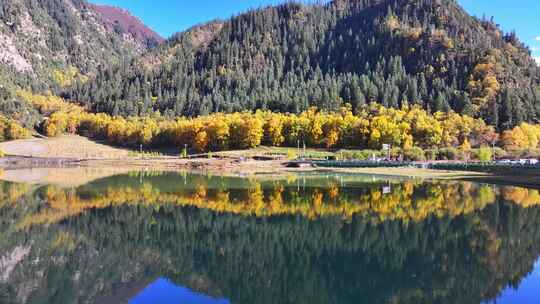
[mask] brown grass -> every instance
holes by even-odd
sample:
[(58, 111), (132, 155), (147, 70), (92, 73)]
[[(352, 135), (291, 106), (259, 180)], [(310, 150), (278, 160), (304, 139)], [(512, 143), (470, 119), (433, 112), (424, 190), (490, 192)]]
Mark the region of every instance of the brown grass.
[(83, 137), (70, 135), (44, 139), (35, 139), (19, 140), (0, 143), (0, 150), (4, 150), (6, 154), (14, 156), (53, 158), (91, 159), (121, 159), (128, 158), (129, 150), (118, 148), (92, 141)]

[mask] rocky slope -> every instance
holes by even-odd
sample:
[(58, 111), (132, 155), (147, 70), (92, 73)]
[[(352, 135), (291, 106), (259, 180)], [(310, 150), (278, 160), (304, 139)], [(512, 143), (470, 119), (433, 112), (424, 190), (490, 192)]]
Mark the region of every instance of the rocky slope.
[(108, 7), (93, 6), (82, 0), (6, 0), (0, 2), (0, 78), (3, 82), (23, 86), (46, 87), (50, 85), (67, 86), (75, 79), (93, 75), (98, 66), (114, 64), (140, 54), (161, 41), (161, 37), (147, 28), (134, 17), (125, 11)]

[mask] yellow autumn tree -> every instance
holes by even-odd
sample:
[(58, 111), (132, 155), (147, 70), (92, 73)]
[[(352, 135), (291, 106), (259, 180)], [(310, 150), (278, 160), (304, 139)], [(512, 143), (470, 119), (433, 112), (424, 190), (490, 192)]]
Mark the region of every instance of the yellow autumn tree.
[(470, 159), (470, 156), (472, 148), (467, 138), (466, 137), (460, 147), (460, 150), (463, 156), (463, 158), (466, 162), (467, 161)]
[(503, 133), (502, 140), (505, 149), (510, 150), (515, 150), (527, 148), (529, 145), (529, 140), (522, 128), (518, 126), (511, 130), (508, 130)]
[(271, 113), (266, 117), (263, 129), (264, 129), (264, 138), (263, 142), (267, 145), (272, 146), (281, 146), (285, 139), (283, 135), (283, 119), (282, 114), (277, 114)]
[(227, 122), (227, 117), (222, 114), (218, 114), (214, 117), (207, 118), (207, 124), (206, 131), (208, 138), (208, 143), (209, 149), (215, 151), (228, 149), (230, 133), (230, 128)]
[(340, 142), (344, 126), (344, 122), (342, 117), (338, 115), (330, 115), (326, 121), (323, 127), (323, 132), (325, 139), (327, 148), (332, 148), (338, 145)]

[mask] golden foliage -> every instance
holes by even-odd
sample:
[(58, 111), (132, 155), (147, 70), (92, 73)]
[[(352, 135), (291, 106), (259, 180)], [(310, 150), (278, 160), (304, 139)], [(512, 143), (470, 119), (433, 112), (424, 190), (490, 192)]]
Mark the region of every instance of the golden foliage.
[(503, 145), (505, 149), (510, 150), (515, 150), (531, 148), (537, 148), (540, 142), (540, 125), (535, 125), (524, 123), (518, 126), (511, 130), (508, 130), (503, 133), (502, 140)]
[(535, 206), (540, 205), (540, 195), (539, 190), (515, 187), (505, 187), (503, 193), (505, 200), (516, 203), (526, 208)]
[(181, 118), (175, 121), (166, 120), (160, 116), (140, 118), (130, 118), (114, 117), (104, 114), (90, 114), (83, 111), (66, 112), (60, 111), (53, 114), (44, 125), (47, 136), (54, 136), (65, 132), (76, 133), (89, 137), (105, 139), (112, 143), (129, 146), (157, 144), (162, 145), (188, 146), (201, 152), (231, 149), (243, 149), (257, 147), (262, 143), (274, 146), (296, 146), (299, 142), (308, 146), (334, 148), (344, 147), (367, 148), (379, 148), (384, 144), (410, 149), (414, 146), (429, 148), (438, 147), (457, 146), (466, 139), (474, 145), (489, 144), (486, 140), (493, 137), (494, 129), (488, 126), (481, 120), (451, 112), (430, 114), (425, 110), (417, 106), (400, 109), (387, 108), (376, 104), (371, 104), (355, 116), (349, 107), (342, 108), (340, 112), (327, 113), (313, 108), (300, 114), (283, 114), (264, 111), (226, 114), (219, 113), (193, 118)]
[[(429, 216), (455, 216), (481, 209), (495, 201), (495, 195), (488, 186), (477, 187), (471, 185), (464, 187), (459, 183), (422, 185), (422, 183), (412, 181), (401, 184), (393, 184), (391, 193), (384, 194), (379, 187), (371, 187), (369, 191), (358, 196), (351, 196), (341, 190), (337, 183), (326, 187), (311, 189), (311, 194), (301, 195), (297, 192), (297, 188), (278, 183), (264, 189), (260, 182), (252, 181), (247, 189), (213, 189), (203, 182), (199, 182), (194, 190), (169, 193), (161, 192), (148, 182), (139, 187), (117, 187), (108, 189), (100, 195), (95, 197), (78, 196), (75, 192), (51, 186), (46, 189), (47, 207), (40, 209), (37, 214), (29, 215), (17, 226), (22, 229), (35, 225), (51, 224), (92, 209), (99, 209), (124, 205), (134, 205), (141, 204), (150, 206), (168, 204), (208, 209), (218, 212), (257, 216), (300, 215), (311, 219), (326, 216), (340, 216), (347, 218), (357, 215), (362, 215), (376, 223), (388, 220), (419, 221)], [(425, 197), (419, 194), (426, 190)]]
[(86, 82), (89, 78), (86, 76), (81, 74), (79, 70), (76, 67), (70, 66), (65, 70), (63, 70), (57, 69), (52, 71), (52, 79), (61, 87), (67, 87), (71, 85), (76, 81)]
[(58, 112), (73, 113), (79, 113), (85, 111), (82, 107), (72, 103), (68, 102), (61, 98), (57, 96), (51, 94), (45, 95), (41, 95), (33, 94), (32, 92), (23, 90), (16, 91), (16, 95), (26, 102), (31, 105), (39, 111), (42, 115), (46, 116), (50, 116), (54, 113)]
[(20, 125), (20, 123), (12, 119), (7, 118), (1, 115), (0, 116), (0, 142), (5, 141), (11, 140), (22, 139), (31, 137), (31, 131), (27, 129)]
[(494, 99), (497, 95), (501, 87), (497, 77), (500, 71), (500, 64), (497, 63), (496, 54), (488, 55), (474, 67), (472, 74), (470, 76), (468, 86), (468, 90), (473, 102), (473, 111), (476, 112), (485, 109), (490, 102), (494, 102)]
[[(480, 210), (497, 201), (497, 195), (524, 208), (532, 207), (540, 204), (540, 192), (536, 190), (514, 187), (495, 188), (491, 186), (465, 182), (434, 182), (408, 181), (388, 184), (390, 191), (384, 191), (381, 184), (367, 184), (363, 191), (352, 193), (341, 189), (337, 181), (321, 187), (298, 188), (296, 179), (267, 183), (251, 180), (246, 188), (214, 188), (208, 180), (198, 179), (196, 187), (165, 192), (156, 187), (150, 182), (145, 182), (139, 187), (113, 185), (96, 196), (80, 195), (75, 191), (48, 185), (45, 192), (47, 205), (26, 216), (18, 225), (18, 229), (25, 229), (35, 225), (52, 224), (93, 209), (100, 209), (128, 205), (160, 206), (168, 204), (206, 209), (221, 213), (229, 213), (241, 215), (265, 217), (287, 215), (298, 215), (313, 219), (328, 216), (339, 216), (349, 220), (352, 216), (361, 216), (374, 223), (378, 223), (390, 220), (411, 221), (418, 222), (430, 217), (453, 217), (471, 213)], [(11, 199), (17, 199), (23, 191), (10, 191)], [(62, 237), (56, 244), (72, 243), (68, 238)], [(6, 196), (2, 201), (9, 201)]]
[(399, 29), (401, 26), (399, 19), (394, 15), (388, 15), (385, 19), (384, 21), (384, 25), (387, 30), (389, 31), (393, 31)]
[(449, 37), (446, 31), (442, 29), (435, 29), (431, 31), (430, 39), (430, 43), (434, 45), (440, 45), (447, 49), (452, 49), (454, 48), (454, 44), (453, 40)]

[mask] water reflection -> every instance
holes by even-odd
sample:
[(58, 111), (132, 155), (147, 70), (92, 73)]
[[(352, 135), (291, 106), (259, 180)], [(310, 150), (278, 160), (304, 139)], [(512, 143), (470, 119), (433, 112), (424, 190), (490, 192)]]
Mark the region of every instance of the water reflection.
[(184, 304), (229, 304), (229, 300), (217, 299), (200, 294), (187, 288), (174, 285), (173, 283), (166, 279), (161, 278), (151, 284), (136, 296), (128, 302), (131, 304), (153, 304), (157, 303), (162, 304), (177, 304), (180, 302)]
[[(499, 297), (515, 299), (516, 295), (506, 295), (506, 287), (526, 286), (528, 280), (522, 281), (531, 271), (540, 253), (540, 201), (537, 190), (448, 181), (426, 182), (415, 180), (384, 180), (349, 175), (339, 176), (292, 176), (286, 179), (245, 179), (169, 173), (142, 174), (136, 173), (102, 179), (80, 187), (68, 188), (0, 183), (0, 294), (5, 303), (127, 303), (147, 294), (162, 295), (164, 286), (168, 293), (189, 291), (210, 301), (238, 303), (487, 303)], [(538, 281), (530, 281), (538, 288)], [(178, 300), (186, 300), (180, 293)]]
[(535, 265), (532, 273), (527, 277), (522, 280), (517, 287), (510, 287), (506, 288), (496, 300), (485, 303), (494, 304), (513, 304), (517, 303), (524, 304), (533, 304), (538, 303), (540, 296), (540, 259)]
[[(216, 177), (188, 174), (179, 175), (174, 173), (135, 173), (130, 175), (107, 178), (88, 185), (68, 190), (54, 186), (46, 186), (39, 189), (38, 196), (47, 203), (35, 213), (27, 213), (17, 227), (23, 229), (36, 225), (55, 223), (92, 209), (100, 209), (124, 205), (140, 205), (155, 206), (170, 204), (208, 209), (218, 212), (263, 217), (282, 215), (299, 215), (312, 219), (325, 216), (339, 216), (348, 219), (359, 213), (373, 222), (382, 222), (388, 220), (420, 221), (429, 216), (455, 216), (481, 210), (487, 205), (495, 202), (497, 195), (526, 208), (540, 203), (540, 191), (515, 187), (494, 187), (490, 185), (481, 185), (470, 182), (427, 182), (411, 180), (398, 180), (386, 181), (370, 178), (360, 178), (356, 176), (291, 176), (287, 179), (264, 180)], [(17, 185), (5, 191), (6, 203), (17, 200), (29, 188)]]

